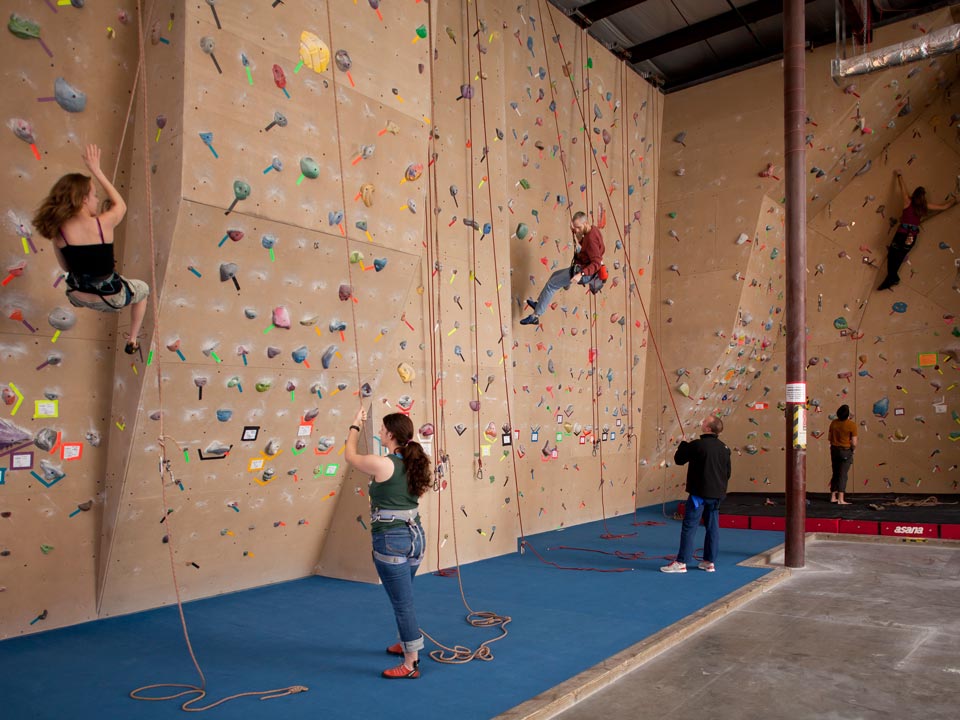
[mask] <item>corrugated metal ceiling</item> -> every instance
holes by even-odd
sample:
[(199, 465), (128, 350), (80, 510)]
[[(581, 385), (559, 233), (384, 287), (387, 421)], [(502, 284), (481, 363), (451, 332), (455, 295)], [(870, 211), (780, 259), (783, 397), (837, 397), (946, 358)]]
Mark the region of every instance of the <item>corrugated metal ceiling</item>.
[[(771, 0), (548, 0), (556, 7), (586, 29), (591, 35), (614, 53), (623, 57), (633, 69), (667, 92), (678, 90), (724, 75), (778, 59), (782, 56), (782, 1)], [(871, 27), (876, 27), (956, 3), (948, 1), (896, 0), (806, 0), (807, 40), (814, 46), (833, 44), (836, 38), (836, 7), (841, 6), (847, 17), (848, 33), (862, 29), (861, 14), (867, 8)]]

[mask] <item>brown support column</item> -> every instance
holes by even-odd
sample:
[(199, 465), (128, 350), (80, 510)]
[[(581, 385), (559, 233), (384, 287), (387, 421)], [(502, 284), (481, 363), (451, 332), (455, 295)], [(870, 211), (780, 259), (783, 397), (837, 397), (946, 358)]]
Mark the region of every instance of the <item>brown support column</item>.
[[(806, 358), (805, 328), (806, 324), (806, 179), (804, 144), (805, 108), (805, 21), (803, 0), (784, 0), (784, 90), (786, 209), (786, 239), (785, 256), (787, 280), (786, 285), (786, 373), (787, 387), (786, 436), (786, 533), (785, 566), (796, 568), (804, 566), (806, 453), (805, 446)], [(798, 422), (803, 424), (802, 433), (797, 433)]]

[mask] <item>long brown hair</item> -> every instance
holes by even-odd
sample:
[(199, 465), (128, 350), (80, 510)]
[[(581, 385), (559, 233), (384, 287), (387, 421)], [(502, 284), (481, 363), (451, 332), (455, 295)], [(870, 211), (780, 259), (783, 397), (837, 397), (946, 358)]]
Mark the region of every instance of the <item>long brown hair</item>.
[(32, 221), (34, 227), (44, 238), (53, 239), (63, 224), (79, 213), (90, 190), (91, 184), (91, 177), (78, 173), (71, 173), (61, 177), (54, 185), (36, 212)]
[(397, 443), (397, 452), (402, 458), (407, 478), (408, 490), (412, 495), (419, 497), (423, 495), (431, 485), (430, 461), (419, 442), (413, 440), (413, 424), (409, 417), (400, 413), (392, 413), (383, 417), (383, 423), (386, 430), (392, 434)]
[(928, 207), (925, 189), (923, 186), (918, 186), (911, 195), (911, 204), (916, 212), (921, 216), (928, 214)]

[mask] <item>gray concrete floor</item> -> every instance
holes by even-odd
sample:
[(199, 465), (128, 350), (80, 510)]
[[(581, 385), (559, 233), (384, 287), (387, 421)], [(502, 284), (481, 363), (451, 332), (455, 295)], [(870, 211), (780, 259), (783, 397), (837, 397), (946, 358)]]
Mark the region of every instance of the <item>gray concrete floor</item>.
[(878, 718), (932, 720), (960, 718), (960, 548), (921, 544), (880, 544), (838, 541), (813, 541), (807, 545), (807, 566), (776, 586), (556, 717), (566, 720), (598, 720), (662, 718), (673, 720), (735, 720), (758, 718), (853, 720)]

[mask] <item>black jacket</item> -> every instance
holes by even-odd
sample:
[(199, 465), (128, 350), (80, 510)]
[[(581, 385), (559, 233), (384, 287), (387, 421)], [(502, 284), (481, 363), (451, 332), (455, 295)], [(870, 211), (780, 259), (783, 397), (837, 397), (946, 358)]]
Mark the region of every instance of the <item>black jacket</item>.
[(693, 442), (681, 441), (673, 459), (679, 465), (690, 464), (687, 475), (686, 490), (689, 494), (708, 499), (719, 499), (725, 497), (728, 481), (731, 474), (730, 449), (714, 434), (705, 434)]

